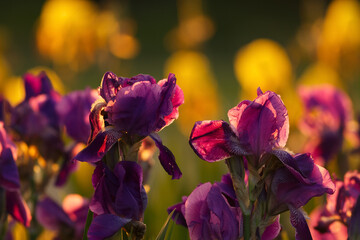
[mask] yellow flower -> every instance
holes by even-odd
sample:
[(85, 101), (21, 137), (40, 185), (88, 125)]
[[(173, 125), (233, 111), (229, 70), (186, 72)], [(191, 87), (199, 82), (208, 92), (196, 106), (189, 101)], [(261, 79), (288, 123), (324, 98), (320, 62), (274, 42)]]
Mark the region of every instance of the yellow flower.
[(176, 122), (180, 124), (181, 129), (184, 134), (188, 136), (195, 122), (207, 119), (214, 119), (218, 118), (219, 110), (219, 98), (218, 96), (216, 82), (210, 68), (208, 60), (205, 55), (194, 51), (177, 51), (167, 60), (165, 68), (165, 73), (173, 72), (177, 79), (177, 84), (180, 86), (184, 93), (185, 99), (185, 103), (180, 108), (180, 113), (179, 118)]
[(345, 74), (351, 74), (359, 69), (360, 59), (360, 5), (358, 1), (354, 0), (334, 0), (329, 6), (324, 20), (322, 32), (318, 44), (318, 51), (317, 51), (319, 60), (327, 64), (337, 70), (342, 70), (341, 72)]
[(257, 39), (239, 50), (235, 58), (234, 68), (236, 76), (242, 88), (243, 93), (250, 99), (256, 98), (256, 90), (259, 86), (263, 91), (270, 90), (275, 92), (279, 92), (279, 90), (288, 88), (291, 84), (292, 78), (292, 69), (290, 61), (284, 49), (274, 41), (266, 39)]

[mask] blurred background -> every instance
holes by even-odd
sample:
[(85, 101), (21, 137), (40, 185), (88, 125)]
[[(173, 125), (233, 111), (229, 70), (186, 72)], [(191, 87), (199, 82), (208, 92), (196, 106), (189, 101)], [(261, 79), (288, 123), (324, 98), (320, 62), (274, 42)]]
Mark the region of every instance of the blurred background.
[[(329, 83), (347, 92), (353, 102), (355, 116), (360, 110), (360, 2), (355, 0), (315, 1), (310, 0), (236, 1), (182, 0), (172, 1), (160, 1), (62, 0), (15, 0), (0, 2), (0, 93), (14, 105), (22, 100), (24, 93), (21, 76), (28, 71), (35, 73), (45, 69), (58, 92), (63, 94), (88, 87), (97, 88), (104, 73), (109, 70), (120, 76), (128, 77), (141, 73), (150, 74), (158, 80), (167, 77), (168, 73), (175, 73), (178, 85), (184, 90), (185, 104), (180, 107), (180, 118), (160, 133), (163, 141), (174, 153), (184, 177), (172, 182), (156, 160), (149, 179), (149, 201), (145, 216), (147, 227), (146, 239), (154, 239), (167, 217), (167, 207), (181, 201), (181, 196), (188, 195), (199, 183), (220, 181), (221, 175), (227, 172), (224, 162), (208, 163), (199, 159), (189, 147), (188, 138), (195, 121), (211, 119), (227, 119), (227, 111), (245, 99), (253, 100), (256, 96), (256, 89), (260, 86), (263, 91), (271, 90), (280, 94), (288, 109), (291, 125), (287, 147), (296, 153), (302, 151), (306, 140), (297, 128), (302, 108), (297, 92), (297, 86), (324, 83)], [(52, 194), (60, 201), (66, 193), (77, 192), (91, 198), (92, 192), (91, 179), (92, 167), (82, 164), (65, 189)], [(174, 226), (174, 239), (187, 239), (186, 229), (180, 226)], [(289, 236), (295, 236), (286, 225), (288, 217), (284, 217), (284, 230), (290, 231)]]

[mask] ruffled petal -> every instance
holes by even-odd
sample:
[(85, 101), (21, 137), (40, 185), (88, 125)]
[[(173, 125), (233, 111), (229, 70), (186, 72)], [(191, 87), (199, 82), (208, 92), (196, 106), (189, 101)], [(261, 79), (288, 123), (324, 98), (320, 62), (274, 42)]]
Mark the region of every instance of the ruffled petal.
[(102, 98), (107, 102), (114, 100), (118, 91), (121, 86), (121, 81), (120, 83), (119, 79), (114, 73), (110, 72), (106, 72), (103, 77), (100, 86), (99, 93)]
[(185, 218), (185, 203), (187, 199), (187, 196), (183, 196), (182, 198), (182, 202), (169, 207), (167, 210), (168, 214), (169, 214), (174, 210), (175, 210), (173, 216), (172, 214), (172, 218), (176, 223), (177, 224), (185, 226), (183, 227), (187, 227), (187, 226)]
[(211, 162), (223, 160), (232, 156), (233, 155), (242, 155), (247, 153), (240, 145), (235, 134), (232, 130), (229, 124), (221, 120), (217, 121), (206, 121), (196, 122), (193, 129), (191, 133), (189, 142), (195, 153), (201, 158), (206, 161)]
[(97, 216), (93, 219), (91, 224), (88, 230), (88, 234), (87, 235), (89, 240), (102, 240), (110, 237), (116, 233), (123, 227), (128, 223), (132, 220), (131, 219), (123, 218), (120, 217), (112, 214), (103, 214)]
[(122, 134), (118, 131), (112, 127), (107, 127), (96, 135), (93, 141), (86, 147), (74, 157), (74, 159), (79, 161), (86, 162), (90, 162), (94, 163), (100, 161), (105, 155), (110, 148), (121, 138)]
[(106, 105), (106, 103), (102, 101), (98, 100), (100, 101), (95, 102), (92, 106), (89, 116), (90, 128), (91, 126), (90, 135), (88, 140), (88, 144), (90, 143), (101, 130), (104, 126), (104, 121), (101, 115), (102, 108), (103, 109)]
[(154, 134), (150, 134), (150, 136), (154, 141), (160, 152), (159, 157), (160, 162), (164, 169), (168, 174), (172, 176), (172, 179), (177, 179), (181, 178), (182, 174), (175, 160), (175, 158), (171, 151), (165, 146), (163, 145), (159, 135), (152, 133)]

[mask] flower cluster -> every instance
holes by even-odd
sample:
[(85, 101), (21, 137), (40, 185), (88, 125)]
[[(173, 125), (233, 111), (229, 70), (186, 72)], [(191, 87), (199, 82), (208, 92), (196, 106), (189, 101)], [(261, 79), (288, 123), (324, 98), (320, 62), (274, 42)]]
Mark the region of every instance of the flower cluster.
[[(199, 188), (204, 189), (200, 196), (206, 199), (204, 193), (209, 192), (210, 184), (197, 188), (188, 198), (185, 203), (184, 215), (192, 239), (201, 239), (205, 237), (204, 232), (192, 230), (192, 227), (201, 223), (212, 229), (210, 238), (229, 239), (234, 239), (242, 236), (246, 239), (255, 238), (270, 239), (278, 234), (280, 230), (278, 222), (279, 214), (289, 209), (291, 224), (296, 228), (296, 239), (311, 239), (311, 235), (301, 208), (312, 198), (327, 193), (332, 194), (336, 189), (327, 170), (320, 166), (316, 165), (309, 154), (294, 154), (284, 149), (289, 133), (289, 122), (286, 108), (278, 95), (270, 91), (264, 93), (258, 88), (258, 97), (253, 101), (243, 101), (233, 108), (229, 110), (228, 115), (230, 124), (222, 120), (196, 122), (190, 137), (190, 144), (197, 155), (201, 158), (209, 162), (225, 160), (228, 166), (241, 212), (235, 211), (235, 217), (231, 218), (216, 214), (214, 210), (210, 208), (203, 213), (202, 210), (205, 205), (199, 203), (205, 201), (198, 199), (196, 209), (201, 209), (201, 215), (205, 213), (217, 215), (221, 220), (191, 219), (191, 205), (190, 196), (198, 195)], [(242, 223), (236, 236), (216, 235), (222, 221), (226, 221), (228, 226), (237, 226), (238, 221)], [(217, 191), (212, 194), (219, 198), (224, 198), (224, 193)], [(271, 238), (267, 236), (270, 232), (274, 234)]]

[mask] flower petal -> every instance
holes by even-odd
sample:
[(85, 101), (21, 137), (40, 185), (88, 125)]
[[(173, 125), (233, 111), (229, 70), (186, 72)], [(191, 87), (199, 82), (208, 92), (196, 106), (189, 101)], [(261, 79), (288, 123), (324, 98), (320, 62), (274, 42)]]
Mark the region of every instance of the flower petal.
[(278, 215), (274, 222), (271, 225), (267, 226), (261, 237), (261, 240), (271, 240), (276, 238), (279, 234), (281, 230), (280, 219), (280, 215)]
[(50, 81), (45, 72), (41, 72), (36, 76), (29, 73), (26, 73), (23, 77), (25, 85), (25, 92), (26, 98), (25, 96), (25, 101), (29, 100), (29, 98), (37, 96), (41, 94), (50, 94), (50, 93), (53, 89), (52, 85)]
[(147, 197), (142, 185), (142, 167), (135, 162), (127, 161), (121, 161), (116, 165), (114, 169), (114, 173), (121, 182), (120, 185), (121, 186), (118, 190), (116, 194), (115, 205), (115, 210), (118, 215), (128, 218), (139, 220), (143, 218), (143, 214), (145, 210), (147, 203)]
[[(239, 140), (242, 145), (248, 145), (252, 150), (253, 154), (259, 156), (264, 152), (270, 151), (272, 148), (277, 147), (281, 148), (285, 146), (289, 132), (289, 121), (286, 108), (280, 97), (272, 91), (268, 91), (263, 94), (259, 93), (260, 94), (254, 101), (249, 104), (246, 102), (239, 106), (238, 115), (242, 112), (240, 120), (238, 120), (237, 128)], [(244, 110), (243, 108), (247, 103), (248, 105)]]
[[(4, 150), (3, 148), (0, 157), (0, 186), (8, 190), (12, 190), (19, 189), (20, 187), (19, 175), (17, 167), (13, 157), (13, 154), (10, 148), (5, 148)], [(4, 147), (6, 146), (1, 146)]]
[(165, 146), (163, 145), (159, 135), (158, 135), (154, 133), (150, 134), (150, 136), (154, 141), (160, 152), (159, 157), (160, 162), (164, 169), (168, 174), (172, 176), (172, 179), (177, 179), (181, 178), (182, 174), (175, 160), (175, 158), (171, 151)]
[(295, 228), (296, 232), (295, 236), (296, 240), (304, 240), (304, 239), (308, 240), (312, 240), (312, 237), (308, 226), (304, 216), (301, 210), (297, 209), (293, 207), (289, 206), (290, 212), (290, 221), (293, 227)]
[(100, 161), (105, 155), (110, 148), (121, 138), (122, 134), (118, 131), (112, 127), (106, 127), (105, 129), (101, 131), (97, 134), (92, 142), (74, 157), (74, 159), (79, 161), (86, 162), (90, 162), (94, 163)]
[(168, 214), (169, 214), (174, 210), (175, 210), (173, 216), (172, 214), (172, 219), (174, 220), (176, 224), (183, 225), (184, 227), (188, 227), (187, 226), (185, 218), (185, 203), (187, 199), (187, 196), (183, 196), (182, 198), (182, 202), (169, 207), (167, 210)]
[(36, 218), (39, 222), (41, 225), (50, 230), (57, 231), (61, 230), (62, 225), (65, 225), (69, 227), (73, 227), (73, 222), (62, 208), (62, 207), (50, 198), (49, 197), (45, 197), (45, 198), (39, 201), (38, 202), (36, 208)]
[(103, 109), (106, 105), (106, 103), (102, 101), (99, 100), (93, 104), (89, 115), (89, 120), (91, 129), (89, 138), (87, 143), (89, 144), (101, 130), (104, 126), (104, 121), (101, 115), (102, 108)]
[(131, 219), (123, 218), (120, 217), (112, 214), (104, 214), (96, 216), (93, 220), (88, 230), (88, 234), (87, 235), (89, 240), (102, 240), (110, 237), (120, 230), (124, 226), (131, 221)]
[(7, 212), (16, 220), (20, 222), (25, 226), (28, 227), (30, 226), (31, 216), (30, 211), (27, 205), (23, 200), (20, 194), (20, 192), (16, 191), (6, 191), (6, 204)]
[(223, 160), (232, 156), (233, 155), (242, 155), (247, 153), (241, 147), (234, 132), (232, 130), (229, 124), (221, 120), (216, 121), (206, 121), (196, 122), (193, 129), (191, 133), (189, 142), (195, 153), (201, 158), (206, 161), (211, 162)]
[(110, 72), (106, 72), (103, 77), (100, 86), (99, 93), (102, 98), (107, 102), (108, 102), (115, 99), (117, 93), (121, 86), (121, 81), (120, 83), (119, 79), (114, 73)]

